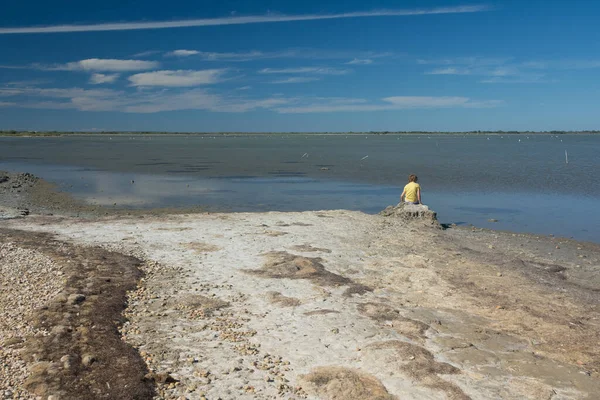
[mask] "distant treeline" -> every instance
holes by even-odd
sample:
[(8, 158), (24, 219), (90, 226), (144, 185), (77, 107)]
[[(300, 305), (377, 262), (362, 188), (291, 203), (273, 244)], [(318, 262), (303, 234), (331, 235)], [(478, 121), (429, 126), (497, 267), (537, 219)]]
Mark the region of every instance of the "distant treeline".
[(557, 130), (547, 131), (505, 131), (501, 130), (493, 131), (478, 130), (472, 131), (391, 131), (379, 131), (357, 132), (352, 131), (344, 132), (167, 132), (145, 131), (96, 131), (92, 132), (78, 131), (30, 131), (8, 130), (0, 130), (0, 136), (53, 136), (76, 135), (157, 135), (161, 134), (168, 135), (237, 135), (300, 134), (304, 135), (319, 134), (344, 135), (353, 134), (358, 134), (362, 135), (367, 134), (379, 135), (394, 134), (468, 134), (472, 135), (485, 134), (585, 134), (599, 134), (600, 130), (570, 131)]

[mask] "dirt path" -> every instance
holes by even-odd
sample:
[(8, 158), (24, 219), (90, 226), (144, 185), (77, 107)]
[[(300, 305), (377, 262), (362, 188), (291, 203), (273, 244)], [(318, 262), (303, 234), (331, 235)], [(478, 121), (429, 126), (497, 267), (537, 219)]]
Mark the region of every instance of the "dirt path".
[(600, 328), (599, 296), (600, 282), (599, 252), (597, 246), (556, 239), (476, 230), (440, 230), (415, 223), (345, 211), (295, 213), (213, 214), (138, 217), (89, 221), (49, 217), (34, 217), (6, 222), (11, 228), (56, 233), (59, 239), (80, 246), (98, 246), (144, 260), (145, 277), (130, 295), (121, 338), (139, 350), (157, 384), (161, 398), (218, 399), (320, 398), (325, 399), (444, 399), (572, 399), (593, 398), (599, 392)]

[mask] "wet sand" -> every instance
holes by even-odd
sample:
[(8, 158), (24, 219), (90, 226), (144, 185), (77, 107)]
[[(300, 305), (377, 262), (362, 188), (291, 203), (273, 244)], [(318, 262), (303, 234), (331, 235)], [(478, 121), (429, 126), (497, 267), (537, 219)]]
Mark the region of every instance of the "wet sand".
[[(123, 391), (125, 398), (206, 399), (401, 399), (581, 399), (593, 399), (600, 391), (600, 250), (598, 245), (557, 238), (460, 228), (440, 229), (429, 223), (341, 210), (297, 213), (165, 213), (71, 216), (55, 211), (49, 216), (31, 210), (30, 216), (0, 220), (2, 243), (10, 242), (24, 268), (35, 271), (37, 264), (26, 262), (28, 256), (46, 257), (62, 275), (45, 294), (28, 300), (25, 292), (20, 306), (31, 310), (25, 317), (44, 332), (12, 340), (8, 332), (0, 349), (0, 357), (19, 359), (23, 379), (0, 388), (22, 394), (22, 398), (61, 398), (111, 398), (111, 391), (126, 374), (136, 384)], [(3, 286), (11, 286), (11, 263), (2, 263)], [(122, 344), (118, 356), (100, 350), (116, 340)], [(82, 383), (76, 390), (66, 382), (74, 370)], [(108, 298), (116, 299), (110, 308), (100, 308)], [(64, 345), (60, 351), (49, 351), (58, 342)]]

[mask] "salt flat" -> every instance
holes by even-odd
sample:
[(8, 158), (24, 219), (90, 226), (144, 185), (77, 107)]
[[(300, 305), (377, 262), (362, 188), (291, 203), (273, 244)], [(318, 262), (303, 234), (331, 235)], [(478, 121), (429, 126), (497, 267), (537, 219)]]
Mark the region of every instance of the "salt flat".
[[(127, 320), (119, 329), (122, 340), (137, 349), (149, 369), (146, 378), (157, 385), (156, 398), (218, 399), (318, 398), (325, 399), (490, 399), (591, 399), (600, 392), (599, 359), (600, 317), (597, 294), (600, 287), (597, 246), (553, 238), (466, 229), (441, 230), (427, 223), (340, 210), (319, 212), (158, 215), (89, 219), (37, 216), (5, 221), (5, 227), (28, 232), (49, 232), (56, 240), (84, 249), (100, 248), (140, 258), (145, 275), (128, 295)], [(111, 360), (100, 359), (86, 368), (111, 368)], [(68, 387), (56, 394), (69, 399)]]

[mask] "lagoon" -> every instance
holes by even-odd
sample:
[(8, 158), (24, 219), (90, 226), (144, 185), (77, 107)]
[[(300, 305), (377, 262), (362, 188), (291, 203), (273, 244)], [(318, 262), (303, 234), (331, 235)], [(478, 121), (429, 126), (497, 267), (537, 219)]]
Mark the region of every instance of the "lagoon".
[(90, 135), (20, 138), (0, 137), (0, 169), (30, 172), (58, 184), (59, 188), (91, 203), (140, 208), (204, 205), (214, 211), (298, 211), (342, 208), (374, 213), (397, 201), (408, 174), (416, 173), (423, 188), (423, 202), (436, 210), (442, 223), (471, 224), (481, 227), (561, 236), (600, 242), (600, 180), (596, 175), (600, 169), (600, 136), (579, 134), (575, 135), (355, 135), (282, 134), (260, 135)]

